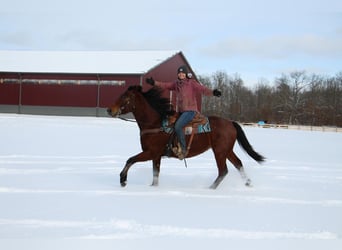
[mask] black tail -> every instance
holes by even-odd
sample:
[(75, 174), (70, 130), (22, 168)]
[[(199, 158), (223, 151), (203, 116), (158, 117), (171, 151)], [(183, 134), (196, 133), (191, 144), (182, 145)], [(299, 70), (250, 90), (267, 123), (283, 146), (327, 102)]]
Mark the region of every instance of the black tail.
[(237, 139), (239, 144), (248, 154), (250, 156), (255, 160), (260, 163), (264, 161), (265, 159), (265, 157), (256, 152), (250, 144), (244, 132), (241, 127), (237, 122), (234, 121), (232, 122), (237, 131)]

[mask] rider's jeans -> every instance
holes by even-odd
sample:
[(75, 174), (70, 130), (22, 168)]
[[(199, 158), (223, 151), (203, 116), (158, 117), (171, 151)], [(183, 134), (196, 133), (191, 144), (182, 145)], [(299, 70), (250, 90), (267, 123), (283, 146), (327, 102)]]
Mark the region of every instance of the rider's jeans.
[(181, 146), (184, 153), (186, 150), (186, 146), (185, 137), (183, 129), (194, 117), (196, 114), (196, 112), (194, 111), (184, 111), (177, 120), (175, 124), (175, 131), (179, 140)]

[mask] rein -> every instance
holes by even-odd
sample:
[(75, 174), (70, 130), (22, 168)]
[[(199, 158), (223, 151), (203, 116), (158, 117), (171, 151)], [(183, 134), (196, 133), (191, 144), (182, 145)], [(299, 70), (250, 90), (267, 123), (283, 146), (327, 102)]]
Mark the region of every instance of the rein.
[(130, 119), (118, 116), (117, 118), (118, 118), (125, 121), (131, 122), (135, 122), (136, 124), (136, 120), (134, 119)]
[[(140, 132), (140, 136), (145, 135), (143, 134), (148, 134), (161, 132), (163, 131), (162, 127), (158, 128), (150, 129), (145, 129)], [(118, 116), (117, 118), (121, 119), (122, 120), (130, 122), (135, 122), (136, 124), (136, 120), (134, 119), (130, 119)]]
[(145, 135), (143, 134), (148, 134), (162, 132), (163, 130), (161, 127), (159, 128), (149, 129), (145, 129), (140, 132), (140, 136)]

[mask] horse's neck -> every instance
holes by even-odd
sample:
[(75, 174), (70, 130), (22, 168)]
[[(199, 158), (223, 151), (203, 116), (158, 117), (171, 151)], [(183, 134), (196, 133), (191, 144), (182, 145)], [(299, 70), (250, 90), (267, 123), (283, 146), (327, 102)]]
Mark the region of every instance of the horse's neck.
[(134, 115), (140, 129), (146, 129), (157, 128), (161, 126), (161, 119), (159, 115), (147, 102), (144, 98), (138, 98), (141, 100), (135, 104), (136, 106), (134, 111), (133, 112)]

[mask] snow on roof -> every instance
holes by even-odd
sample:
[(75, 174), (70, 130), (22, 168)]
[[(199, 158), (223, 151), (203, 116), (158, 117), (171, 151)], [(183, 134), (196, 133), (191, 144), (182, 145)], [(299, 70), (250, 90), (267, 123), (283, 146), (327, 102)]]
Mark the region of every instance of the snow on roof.
[(144, 74), (164, 61), (179, 53), (179, 51), (142, 51), (136, 50), (138, 51), (0, 51), (0, 72), (24, 72), (47, 73), (88, 73), (111, 74)]

